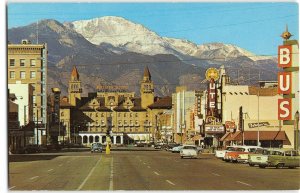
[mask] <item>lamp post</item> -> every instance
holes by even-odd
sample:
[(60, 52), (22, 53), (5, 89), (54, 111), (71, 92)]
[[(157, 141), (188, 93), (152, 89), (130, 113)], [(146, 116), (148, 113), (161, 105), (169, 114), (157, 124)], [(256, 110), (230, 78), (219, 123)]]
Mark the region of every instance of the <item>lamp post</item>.
[(299, 149), (299, 113), (297, 110), (295, 114), (294, 118), (295, 116), (295, 120), (296, 124), (295, 122), (294, 134), (295, 138), (294, 136), (294, 148), (297, 152)]

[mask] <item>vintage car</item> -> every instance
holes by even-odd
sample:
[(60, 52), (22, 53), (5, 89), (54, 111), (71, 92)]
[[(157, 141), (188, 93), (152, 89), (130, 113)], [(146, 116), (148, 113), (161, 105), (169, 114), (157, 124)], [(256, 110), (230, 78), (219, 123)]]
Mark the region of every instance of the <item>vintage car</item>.
[(253, 166), (261, 164), (266, 164), (267, 166), (268, 156), (270, 155), (274, 155), (280, 152), (281, 152), (285, 151), (282, 149), (271, 148), (267, 149), (259, 149), (253, 154), (248, 154), (248, 162), (249, 166), (253, 167)]
[(282, 152), (278, 152), (273, 155), (269, 155), (268, 157), (267, 164), (263, 163), (259, 164), (260, 169), (261, 168), (270, 167), (282, 168), (285, 167), (292, 168), (299, 167), (300, 165), (300, 159), (299, 152), (294, 150), (286, 150)]
[(103, 149), (102, 144), (100, 143), (93, 143), (91, 146), (91, 153), (98, 152), (102, 153)]
[(238, 146), (227, 146), (226, 149), (222, 150), (216, 150), (215, 153), (215, 157), (222, 159), (224, 158), (226, 152), (228, 152), (233, 150)]
[(199, 152), (197, 148), (197, 146), (193, 145), (184, 145), (182, 149), (180, 150), (180, 154), (181, 158), (187, 157), (194, 158), (198, 158)]
[(172, 153), (179, 153), (183, 147), (184, 146), (180, 145), (172, 148)]
[[(238, 156), (240, 162), (245, 162), (245, 160), (248, 160), (248, 154), (250, 153), (254, 153), (257, 149), (261, 149), (261, 147), (257, 146), (240, 146), (235, 149), (235, 150), (230, 152), (226, 152), (225, 157), (224, 156), (225, 161), (230, 162), (228, 161), (234, 162), (238, 162)], [(242, 157), (243, 154), (245, 154), (246, 155)]]

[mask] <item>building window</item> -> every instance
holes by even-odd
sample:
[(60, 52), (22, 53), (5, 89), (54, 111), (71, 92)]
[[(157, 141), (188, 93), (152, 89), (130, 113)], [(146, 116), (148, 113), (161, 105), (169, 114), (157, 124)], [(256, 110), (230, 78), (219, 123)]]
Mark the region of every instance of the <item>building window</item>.
[(64, 115), (64, 112), (61, 112), (61, 117), (65, 116)]
[(35, 59), (31, 59), (30, 61), (30, 65), (31, 67), (36, 66), (36, 60)]
[(148, 113), (146, 113), (146, 117), (148, 117)]
[(30, 77), (31, 79), (36, 78), (36, 72), (35, 71), (31, 71), (30, 73)]
[(25, 66), (25, 59), (20, 59), (20, 66), (23, 67)]
[(132, 113), (130, 113), (130, 117), (132, 117)]
[(118, 113), (118, 117), (122, 116), (121, 115), (121, 113)]
[(15, 66), (15, 59), (10, 59), (10, 66)]
[(104, 113), (101, 113), (101, 117), (104, 117)]
[(98, 113), (96, 113), (96, 117), (98, 117)]
[(138, 113), (135, 113), (135, 117), (138, 117)]
[(124, 117), (126, 117), (126, 113), (124, 113)]
[(36, 103), (36, 96), (33, 96), (32, 98), (33, 104)]
[(21, 79), (25, 79), (26, 77), (25, 71), (21, 71), (20, 73), (20, 77)]
[(10, 79), (15, 79), (15, 71), (10, 71)]

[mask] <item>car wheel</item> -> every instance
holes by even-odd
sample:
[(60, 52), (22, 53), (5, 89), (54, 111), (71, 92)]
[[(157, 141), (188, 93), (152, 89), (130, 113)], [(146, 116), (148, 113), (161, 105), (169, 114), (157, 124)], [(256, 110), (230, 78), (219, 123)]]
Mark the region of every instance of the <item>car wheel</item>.
[(259, 168), (265, 168), (267, 166), (263, 165), (259, 165)]
[(290, 169), (295, 169), (295, 167), (289, 166), (291, 167), (287, 167)]
[(278, 163), (276, 166), (277, 169), (285, 167), (284, 166), (284, 164), (282, 163)]
[(23, 152), (26, 154), (30, 153), (26, 150)]
[(183, 159), (183, 156), (181, 156), (181, 159)]
[(249, 162), (249, 166), (252, 167), (254, 166), (254, 164), (250, 164)]

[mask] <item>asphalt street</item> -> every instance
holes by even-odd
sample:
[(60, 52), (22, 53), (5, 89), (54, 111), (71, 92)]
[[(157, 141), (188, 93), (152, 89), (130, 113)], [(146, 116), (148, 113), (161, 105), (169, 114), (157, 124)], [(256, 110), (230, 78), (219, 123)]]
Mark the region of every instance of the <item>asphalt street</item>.
[(103, 153), (92, 153), (86, 151), (84, 152), (74, 152), (46, 153), (27, 155), (12, 155), (9, 159), (9, 181), (8, 190), (100, 190), (298, 190), (300, 187), (299, 179), (300, 175), (300, 169), (282, 169), (250, 167), (246, 164), (239, 164), (227, 163), (215, 158), (213, 154), (201, 154), (198, 159), (181, 159), (179, 154), (163, 151), (112, 151), (110, 155)]

